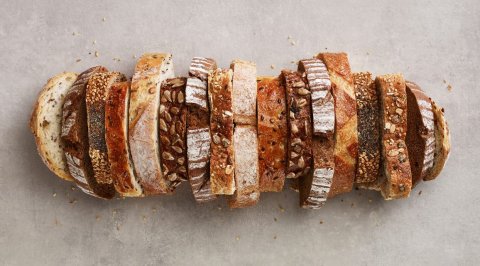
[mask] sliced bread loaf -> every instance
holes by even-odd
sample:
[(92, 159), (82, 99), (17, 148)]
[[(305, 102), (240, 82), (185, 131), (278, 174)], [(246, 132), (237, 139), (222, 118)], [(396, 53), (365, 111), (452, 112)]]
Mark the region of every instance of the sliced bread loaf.
[(230, 66), (233, 72), (232, 87), (232, 110), (235, 124), (256, 125), (257, 83), (256, 85), (256, 67), (255, 63), (242, 60), (234, 60)]
[(432, 100), (432, 105), (433, 109), (435, 125), (435, 150), (433, 167), (430, 174), (425, 176), (424, 180), (433, 180), (439, 175), (445, 164), (448, 159), (449, 154), (451, 146), (450, 141), (450, 132), (446, 121), (444, 115), (444, 109), (442, 108), (436, 103)]
[(159, 146), (158, 122), (158, 118), (160, 102), (160, 86), (163, 81), (174, 76), (172, 57), (170, 54), (155, 54), (144, 54), (137, 63), (134, 74), (132, 79), (129, 112), (129, 142), (132, 160), (134, 164), (135, 172), (143, 189), (145, 195), (150, 195), (171, 193), (170, 186), (170, 181), (162, 175)]
[(66, 159), (63, 150), (63, 145), (60, 138), (61, 132), (61, 126), (62, 108), (66, 94), (77, 78), (77, 73), (65, 72), (55, 76), (48, 80), (47, 84), (44, 86), (39, 95), (32, 113), (30, 121), (30, 128), (35, 138), (37, 149), (40, 156), (49, 169), (59, 177), (65, 180), (73, 181), (73, 178), (69, 172)]

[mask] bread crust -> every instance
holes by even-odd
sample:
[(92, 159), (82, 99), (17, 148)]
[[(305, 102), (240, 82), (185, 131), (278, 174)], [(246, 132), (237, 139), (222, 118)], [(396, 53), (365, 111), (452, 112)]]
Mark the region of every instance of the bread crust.
[(68, 181), (73, 181), (73, 177), (69, 173), (66, 159), (63, 150), (63, 144), (60, 138), (61, 132), (61, 123), (62, 109), (65, 95), (71, 87), (77, 78), (78, 74), (70, 72), (64, 72), (49, 79), (39, 94), (30, 119), (30, 129), (34, 136), (38, 152), (44, 163), (49, 169), (59, 177)]
[(335, 107), (335, 132), (334, 136), (335, 142), (334, 154), (335, 170), (333, 181), (329, 193), (329, 197), (333, 197), (339, 194), (348, 192), (352, 190), (353, 186), (356, 168), (356, 162), (358, 150), (357, 121), (357, 115), (356, 104), (353, 81), (348, 60), (347, 53), (320, 53), (316, 57), (323, 61), (327, 67), (332, 85)]
[(380, 182), (382, 195), (386, 200), (408, 197), (412, 186), (411, 172), (407, 147), (405, 143), (407, 127), (407, 101), (405, 81), (401, 74), (389, 74), (387, 75), (377, 76), (375, 81), (380, 99), (380, 105), (382, 136), (382, 159), (383, 157), (382, 170), (383, 182)]
[(135, 173), (143, 189), (144, 194), (149, 195), (166, 194), (171, 193), (169, 180), (165, 178), (162, 174), (159, 146), (158, 127), (158, 119), (160, 100), (160, 87), (163, 80), (174, 77), (172, 57), (170, 54), (144, 54), (137, 63), (131, 85), (131, 89), (129, 113), (129, 142), (132, 160), (134, 164)]
[(106, 132), (105, 136), (108, 154), (108, 159), (110, 164), (111, 174), (116, 191), (123, 197), (138, 197), (142, 195), (142, 189), (136, 178), (130, 155), (130, 149), (128, 143), (128, 105), (130, 94), (130, 82), (119, 82), (113, 84), (108, 91), (105, 108), (105, 118)]
[(449, 128), (444, 116), (444, 109), (439, 106), (436, 102), (432, 101), (432, 105), (433, 109), (435, 125), (435, 149), (434, 162), (433, 167), (431, 173), (424, 178), (426, 181), (435, 179), (440, 173), (443, 168), (447, 162), (451, 146), (450, 135)]
[(235, 124), (252, 125), (256, 125), (256, 109), (257, 91), (256, 76), (257, 72), (255, 63), (242, 60), (235, 60), (231, 63), (230, 67), (233, 71), (232, 88), (233, 86), (232, 95), (232, 110)]
[(281, 192), (284, 186), (286, 167), (287, 128), (287, 112), (285, 94), (285, 88), (281, 83), (278, 77), (263, 77), (257, 79), (257, 107), (258, 153), (259, 175), (259, 186), (261, 192)]

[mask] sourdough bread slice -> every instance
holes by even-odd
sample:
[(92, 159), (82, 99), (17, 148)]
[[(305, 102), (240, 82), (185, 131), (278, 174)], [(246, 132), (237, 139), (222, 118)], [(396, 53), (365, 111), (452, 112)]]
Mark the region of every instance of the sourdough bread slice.
[(89, 69), (80, 74), (66, 95), (62, 110), (62, 125), (61, 138), (64, 144), (63, 148), (65, 155), (69, 171), (78, 187), (86, 193), (90, 195), (108, 199), (115, 197), (115, 190), (113, 184), (102, 184), (98, 183), (94, 176), (93, 167), (88, 153), (89, 151), (88, 130), (86, 100), (86, 88), (88, 81), (94, 74), (98, 73), (107, 72), (106, 68), (98, 66)]
[(116, 72), (100, 72), (92, 75), (87, 83), (86, 90), (86, 100), (87, 118), (89, 147), (89, 154), (92, 165), (93, 166), (94, 176), (98, 183), (112, 184), (113, 180), (110, 171), (110, 167), (105, 136), (106, 129), (105, 122), (105, 108), (106, 98), (112, 84), (116, 82), (121, 82), (126, 80), (126, 78), (123, 74)]
[(232, 95), (232, 110), (235, 124), (256, 125), (256, 108), (257, 98), (256, 67), (255, 63), (242, 60), (234, 60), (230, 66), (233, 71), (232, 88), (233, 86)]
[(211, 146), (210, 169), (210, 177), (212, 192), (215, 194), (221, 194), (232, 195), (235, 191), (234, 169), (235, 163), (233, 140), (233, 131), (232, 94), (232, 70), (227, 70), (217, 69), (210, 74), (208, 78), (208, 93), (210, 109), (210, 132), (212, 141)]
[(329, 193), (329, 197), (348, 192), (352, 190), (355, 176), (357, 155), (358, 151), (357, 120), (356, 102), (353, 81), (347, 55), (346, 53), (320, 53), (316, 57), (324, 62), (327, 68), (332, 85), (332, 90), (334, 98), (335, 116), (335, 132), (334, 136), (335, 142), (334, 155), (335, 169), (333, 181)]
[(142, 189), (135, 175), (132, 161), (130, 155), (130, 149), (128, 143), (128, 112), (130, 93), (130, 82), (119, 82), (112, 85), (108, 91), (105, 108), (105, 117), (106, 133), (105, 135), (111, 174), (116, 191), (123, 197), (138, 197), (142, 195)]
[(449, 154), (451, 146), (450, 139), (450, 132), (446, 121), (444, 115), (444, 109), (442, 108), (436, 103), (432, 100), (432, 105), (433, 109), (435, 125), (435, 150), (433, 167), (430, 174), (425, 177), (424, 180), (432, 180), (436, 178), (440, 173), (446, 163), (448, 159)]
[(34, 136), (38, 152), (42, 160), (49, 169), (59, 177), (65, 180), (73, 181), (73, 177), (69, 173), (66, 159), (63, 150), (63, 145), (60, 138), (61, 132), (61, 126), (62, 108), (66, 94), (77, 78), (77, 74), (70, 72), (64, 72), (53, 77), (47, 82), (40, 92), (31, 116), (30, 123), (30, 128)]
[(287, 130), (287, 117), (285, 93), (285, 88), (281, 83), (278, 77), (262, 77), (257, 79), (257, 107), (258, 153), (259, 175), (259, 186), (261, 192), (277, 192), (282, 191), (285, 182), (286, 162)]
[(213, 59), (200, 57), (194, 57), (190, 65), (189, 73), (190, 77), (187, 79), (186, 92), (186, 103), (188, 112), (187, 119), (187, 148), (188, 176), (189, 180), (195, 200), (200, 203), (213, 200), (218, 197), (212, 192), (210, 178), (210, 147), (211, 143), (210, 134), (210, 116), (207, 98), (208, 74), (217, 68), (216, 62)]
[(429, 174), (433, 166), (435, 146), (434, 117), (432, 109), (432, 103), (430, 99), (421, 89), (418, 85), (412, 82), (406, 81), (407, 107), (407, 128), (406, 143), (408, 151), (412, 177), (412, 188)]
[(407, 131), (407, 101), (405, 81), (401, 74), (390, 74), (376, 77), (376, 86), (380, 100), (380, 111), (382, 134), (382, 155), (383, 163), (382, 167), (381, 192), (383, 197), (388, 200), (399, 198), (408, 197), (412, 186), (411, 172), (408, 151), (405, 140)]
[(174, 77), (172, 57), (170, 54), (151, 53), (153, 54), (144, 54), (137, 63), (134, 74), (132, 79), (129, 112), (129, 142), (132, 160), (134, 164), (135, 172), (143, 189), (145, 195), (151, 195), (171, 193), (170, 186), (171, 182), (162, 175), (159, 146), (158, 122), (158, 118), (160, 102), (160, 87), (162, 82), (166, 79)]

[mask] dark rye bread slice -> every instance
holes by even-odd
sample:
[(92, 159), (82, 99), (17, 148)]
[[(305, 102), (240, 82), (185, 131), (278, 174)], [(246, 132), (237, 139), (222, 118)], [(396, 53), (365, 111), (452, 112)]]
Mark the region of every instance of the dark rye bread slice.
[(108, 159), (107, 147), (105, 137), (105, 105), (108, 92), (113, 83), (125, 81), (126, 77), (122, 74), (117, 72), (100, 72), (92, 75), (87, 83), (86, 90), (86, 100), (87, 118), (89, 147), (89, 154), (93, 168), (94, 176), (98, 183), (113, 184), (113, 179), (110, 172), (110, 165)]
[(382, 170), (380, 182), (382, 195), (386, 200), (408, 197), (411, 190), (412, 184), (411, 172), (408, 151), (405, 140), (407, 131), (407, 99), (405, 81), (402, 74), (389, 74), (375, 77), (376, 86), (380, 100), (380, 111), (382, 134)]
[(138, 197), (142, 195), (142, 189), (136, 178), (132, 161), (131, 162), (130, 149), (128, 143), (128, 113), (130, 93), (130, 82), (119, 82), (112, 85), (108, 91), (105, 108), (105, 117), (106, 133), (105, 135), (111, 174), (116, 191), (123, 197)]
[(334, 138), (333, 140), (335, 114), (333, 98), (331, 90), (331, 84), (328, 72), (326, 67), (322, 61), (318, 59), (306, 59), (300, 61), (298, 70), (306, 76), (311, 93), (313, 130), (314, 135), (312, 140), (313, 150), (313, 171), (299, 179), (300, 205), (304, 208), (317, 209), (322, 207), (326, 202), (333, 178), (334, 172)]
[(433, 109), (435, 125), (435, 147), (434, 162), (433, 167), (431, 173), (424, 178), (424, 180), (433, 180), (438, 176), (445, 165), (448, 159), (451, 146), (450, 137), (450, 133), (449, 128), (444, 116), (444, 109), (437, 104), (432, 100), (432, 105)]
[(353, 73), (354, 86), (355, 91), (358, 121), (358, 143), (359, 141), (358, 152), (357, 167), (355, 177), (355, 184), (362, 184), (361, 187), (372, 188), (376, 186), (375, 184), (380, 172), (380, 153), (381, 147), (380, 134), (381, 130), (380, 123), (380, 112), (379, 99), (371, 73), (367, 72)]
[(93, 196), (109, 199), (115, 197), (115, 190), (113, 184), (101, 184), (97, 182), (94, 176), (93, 169), (88, 152), (89, 150), (87, 116), (87, 111), (85, 98), (86, 94), (86, 85), (91, 76), (100, 72), (107, 72), (106, 68), (98, 66), (89, 69), (80, 74), (66, 95), (62, 111), (62, 127), (61, 138), (64, 144), (63, 147), (69, 171), (78, 187), (86, 193)]
[(185, 92), (186, 78), (174, 78), (163, 81), (161, 89), (159, 126), (160, 142), (161, 142), (160, 149), (162, 160), (162, 164), (163, 176), (170, 181), (169, 189), (173, 191), (181, 182), (187, 180), (187, 170), (186, 165), (187, 161), (186, 152), (186, 118), (187, 112), (185, 104)]
[(352, 190), (355, 176), (357, 155), (358, 151), (357, 118), (356, 104), (353, 81), (347, 55), (346, 53), (320, 53), (316, 57), (324, 62), (327, 68), (331, 80), (335, 106), (335, 131), (334, 138), (335, 142), (334, 153), (335, 170), (332, 185), (329, 193), (329, 197), (348, 192)]
[(312, 164), (312, 141), (311, 108), (311, 101), (309, 88), (306, 85), (301, 73), (287, 70), (282, 70), (281, 78), (282, 84), (286, 89), (287, 111), (288, 111), (287, 124), (288, 128), (287, 149), (287, 173), (286, 178), (297, 178), (307, 174), (311, 170)]
[(213, 200), (218, 197), (212, 192), (210, 178), (210, 146), (211, 142), (210, 135), (210, 116), (207, 98), (208, 77), (209, 73), (217, 68), (216, 62), (213, 59), (200, 57), (194, 57), (191, 62), (189, 72), (190, 77), (187, 79), (186, 92), (186, 103), (188, 112), (187, 119), (187, 148), (188, 176), (189, 180), (195, 200), (200, 203)]
[(406, 81), (407, 107), (407, 128), (406, 143), (408, 151), (412, 177), (412, 188), (429, 174), (433, 166), (435, 146), (434, 119), (434, 115), (432, 109), (432, 103), (430, 99), (421, 89), (418, 85), (412, 82)]
[(277, 192), (282, 191), (285, 182), (286, 162), (287, 130), (287, 126), (285, 88), (281, 83), (278, 77), (262, 77), (257, 79), (257, 116), (258, 148), (259, 180), (260, 192)]
[(210, 109), (210, 132), (212, 141), (211, 146), (210, 169), (210, 177), (212, 192), (215, 194), (221, 194), (232, 195), (235, 191), (234, 168), (235, 162), (233, 142), (233, 130), (234, 126), (233, 122), (232, 103), (232, 76), (233, 74), (231, 69), (225, 70), (217, 69), (208, 76), (208, 93)]
[(135, 67), (135, 71), (132, 79), (131, 88), (129, 112), (129, 142), (132, 160), (134, 164), (135, 173), (143, 189), (145, 195), (167, 194), (172, 192), (170, 189), (170, 181), (162, 175), (161, 163), (159, 147), (159, 138), (158, 129), (159, 125), (160, 87), (163, 81), (174, 76), (172, 57), (170, 54), (153, 53), (155, 54), (145, 54), (140, 58)]

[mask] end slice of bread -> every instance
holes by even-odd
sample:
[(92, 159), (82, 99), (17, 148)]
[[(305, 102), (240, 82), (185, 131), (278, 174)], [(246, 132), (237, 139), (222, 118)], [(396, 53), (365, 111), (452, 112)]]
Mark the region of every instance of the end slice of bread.
[(433, 167), (431, 173), (424, 178), (424, 180), (432, 180), (436, 178), (444, 167), (448, 159), (451, 147), (450, 132), (446, 121), (444, 115), (444, 109), (439, 106), (436, 102), (432, 101), (432, 105), (433, 109), (435, 125), (435, 150)]

